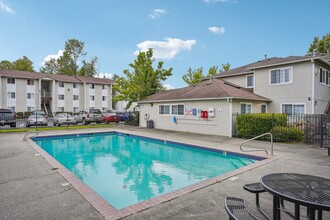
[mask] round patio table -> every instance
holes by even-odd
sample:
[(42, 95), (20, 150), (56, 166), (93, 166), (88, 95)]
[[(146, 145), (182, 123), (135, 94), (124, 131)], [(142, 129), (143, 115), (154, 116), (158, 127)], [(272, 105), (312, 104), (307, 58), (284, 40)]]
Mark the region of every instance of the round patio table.
[(280, 219), (280, 198), (291, 202), (295, 204), (295, 219), (300, 219), (300, 206), (306, 206), (309, 219), (315, 219), (315, 210), (318, 210), (318, 219), (322, 219), (322, 210), (330, 211), (330, 179), (314, 176), (301, 174), (289, 173), (274, 173), (262, 177), (261, 182), (266, 191), (267, 191), (273, 195), (273, 219)]

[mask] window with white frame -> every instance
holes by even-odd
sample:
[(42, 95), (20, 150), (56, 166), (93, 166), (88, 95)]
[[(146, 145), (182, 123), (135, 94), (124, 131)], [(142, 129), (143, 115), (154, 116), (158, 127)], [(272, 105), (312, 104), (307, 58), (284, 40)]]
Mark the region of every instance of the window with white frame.
[(73, 88), (78, 88), (78, 84), (77, 83), (73, 83)]
[(95, 99), (94, 95), (90, 95), (90, 100), (92, 101), (96, 100)]
[(61, 94), (59, 95), (58, 96), (59, 101), (60, 100), (64, 100), (64, 96), (65, 95)]
[(321, 68), (320, 69), (320, 83), (326, 85), (330, 85), (330, 72), (328, 70)]
[(93, 84), (89, 84), (89, 88), (92, 89), (96, 88), (95, 87), (95, 85)]
[(170, 113), (170, 105), (159, 105), (159, 115), (169, 115)]
[(263, 113), (267, 113), (267, 105), (265, 104), (261, 104), (260, 108), (260, 112)]
[(252, 103), (240, 103), (240, 106), (241, 114), (245, 114), (252, 113)]
[(73, 112), (76, 113), (79, 111), (79, 107), (73, 107)]
[(27, 93), (27, 99), (34, 99), (34, 93)]
[(250, 88), (254, 87), (254, 76), (252, 75), (250, 75), (246, 77), (246, 85), (249, 89)]
[(171, 114), (174, 115), (184, 115), (184, 106), (183, 104), (179, 104), (177, 105), (171, 105)]
[(27, 85), (34, 85), (34, 80), (32, 79), (27, 79)]
[(107, 100), (107, 96), (102, 96), (102, 101), (106, 101)]
[(79, 100), (79, 96), (77, 95), (73, 95), (73, 100)]
[(7, 95), (8, 99), (15, 99), (15, 92), (8, 92)]
[(305, 114), (305, 104), (282, 104), (282, 113), (286, 114), (287, 115), (300, 115)]
[(64, 82), (58, 82), (59, 87), (64, 87)]
[(14, 111), (15, 113), (15, 106), (9, 106), (6, 108), (8, 108)]
[(30, 112), (34, 111), (34, 107), (32, 107), (28, 106), (27, 109), (28, 112)]
[(7, 84), (15, 84), (15, 78), (7, 78)]
[(107, 86), (106, 85), (102, 85), (102, 90), (106, 90), (107, 88)]
[(270, 84), (285, 84), (292, 83), (293, 79), (293, 71), (292, 67), (288, 68), (283, 68), (270, 70)]
[(64, 107), (58, 107), (58, 111), (60, 112), (64, 112)]

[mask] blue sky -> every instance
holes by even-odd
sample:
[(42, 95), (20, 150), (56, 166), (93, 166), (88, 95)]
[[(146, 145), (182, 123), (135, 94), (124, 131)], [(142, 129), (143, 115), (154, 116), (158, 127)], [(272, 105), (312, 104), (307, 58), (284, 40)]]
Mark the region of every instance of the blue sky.
[(265, 54), (269, 57), (283, 57), (293, 55), (304, 55), (312, 41), (314, 36), (322, 36), (330, 32), (329, 12), (330, 6), (330, 0), (115, 0), (96, 0), (92, 1), (82, 0), (58, 0), (54, 1), (36, 0), (0, 0), (0, 60), (15, 60), (25, 55), (33, 61), (35, 69), (38, 71), (46, 57), (57, 55), (64, 47), (65, 41), (72, 38), (85, 42), (85, 49), (88, 53), (86, 59), (97, 56), (99, 60), (99, 73), (123, 75), (123, 69), (129, 69), (128, 64), (134, 61), (137, 51), (145, 50), (149, 47), (153, 47), (156, 61), (163, 60), (166, 68), (173, 67), (173, 75), (164, 84), (177, 88), (185, 86), (182, 75), (186, 73), (189, 67), (196, 69), (203, 66), (205, 75), (211, 66), (219, 66), (223, 63), (229, 62), (233, 68), (259, 60), (263, 59)]

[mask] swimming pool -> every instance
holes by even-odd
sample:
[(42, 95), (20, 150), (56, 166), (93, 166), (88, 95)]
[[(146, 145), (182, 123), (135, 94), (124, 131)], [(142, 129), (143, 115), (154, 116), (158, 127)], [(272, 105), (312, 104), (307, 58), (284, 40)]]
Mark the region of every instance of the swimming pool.
[(120, 209), (173, 191), (220, 175), (243, 167), (263, 158), (231, 153), (218, 150), (207, 149), (202, 147), (172, 142), (115, 132), (109, 132), (105, 133), (96, 133), (41, 137), (33, 138), (33, 141), (59, 162), (65, 167), (117, 209)]

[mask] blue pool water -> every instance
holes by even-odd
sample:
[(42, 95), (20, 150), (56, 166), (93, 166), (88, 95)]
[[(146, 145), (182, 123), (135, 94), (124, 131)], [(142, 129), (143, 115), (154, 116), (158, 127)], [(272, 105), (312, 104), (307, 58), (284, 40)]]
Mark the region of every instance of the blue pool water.
[(109, 133), (103, 133), (57, 136), (47, 137), (38, 137), (33, 139), (37, 144), (89, 186), (106, 200), (113, 206), (118, 209), (167, 193), (239, 168), (253, 163), (260, 158), (251, 158), (234, 155), (220, 151), (214, 151), (205, 150), (195, 146), (181, 145), (177, 143), (151, 139), (133, 135), (129, 135), (113, 132)]

